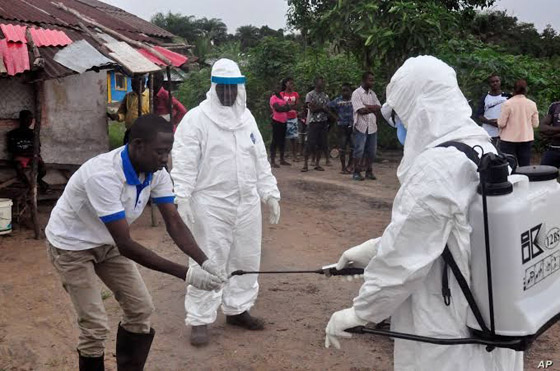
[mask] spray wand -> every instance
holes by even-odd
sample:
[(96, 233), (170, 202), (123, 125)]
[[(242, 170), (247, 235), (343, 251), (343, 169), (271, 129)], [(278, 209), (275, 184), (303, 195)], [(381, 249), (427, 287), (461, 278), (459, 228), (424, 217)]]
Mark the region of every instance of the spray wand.
[(331, 264), (315, 270), (303, 270), (281, 271), (248, 271), (238, 270), (231, 273), (231, 276), (239, 276), (249, 274), (321, 274), (327, 276), (347, 276), (360, 275), (364, 274), (364, 269), (360, 268), (353, 268), (351, 267), (338, 270), (336, 268), (336, 264)]

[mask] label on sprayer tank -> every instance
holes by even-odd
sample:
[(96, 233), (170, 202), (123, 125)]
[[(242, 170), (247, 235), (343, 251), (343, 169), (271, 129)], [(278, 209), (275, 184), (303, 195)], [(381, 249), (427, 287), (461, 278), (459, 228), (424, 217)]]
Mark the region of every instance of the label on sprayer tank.
[(523, 282), (523, 290), (525, 291), (530, 289), (547, 278), (560, 269), (560, 249), (557, 249), (560, 244), (560, 228), (556, 227), (547, 229), (546, 224), (542, 223), (521, 234), (521, 255), (522, 265), (527, 265), (525, 268), (525, 274)]

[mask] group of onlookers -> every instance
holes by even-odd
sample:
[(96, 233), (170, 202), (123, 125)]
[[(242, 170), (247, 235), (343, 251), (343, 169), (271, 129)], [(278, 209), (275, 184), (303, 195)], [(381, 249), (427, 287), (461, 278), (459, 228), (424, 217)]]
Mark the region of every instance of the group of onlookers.
[[(373, 173), (372, 165), (375, 158), (377, 145), (377, 122), (380, 112), (381, 104), (372, 89), (374, 80), (372, 72), (365, 72), (362, 77), (362, 84), (354, 91), (349, 83), (342, 84), (340, 95), (332, 101), (325, 92), (325, 81), (321, 76), (315, 79), (313, 89), (306, 94), (304, 103), (300, 101), (299, 94), (294, 91), (294, 82), (292, 78), (287, 78), (282, 81), (281, 88), (272, 95), (270, 102), (272, 113), (272, 140), (270, 148), (270, 160), (272, 168), (277, 168), (281, 165), (291, 166), (285, 159), (285, 147), (286, 139), (291, 140), (293, 161), (300, 161), (298, 154), (303, 154), (304, 162), (301, 172), (309, 172), (309, 163), (311, 159), (313, 170), (324, 171), (320, 164), (321, 155), (326, 155), (326, 165), (330, 165), (330, 155), (327, 135), (336, 122), (339, 148), (338, 148), (342, 174), (353, 174), (353, 180), (376, 179)], [(276, 160), (277, 151), (281, 154), (279, 164)], [(361, 174), (365, 170), (365, 177)], [(299, 137), (300, 141), (295, 140)]]
[[(526, 80), (519, 80), (514, 83), (513, 95), (503, 92), (501, 88), (501, 78), (494, 73), (488, 79), (490, 90), (480, 101), (477, 114), (479, 120), (492, 138), (493, 143), (504, 153), (515, 157), (519, 166), (527, 166), (531, 164), (532, 148), (534, 137), (534, 128), (539, 127), (539, 115), (536, 103), (526, 97), (528, 88)], [(555, 102), (550, 107), (540, 126), (540, 133), (547, 142), (548, 146), (540, 164), (560, 167), (560, 102)]]

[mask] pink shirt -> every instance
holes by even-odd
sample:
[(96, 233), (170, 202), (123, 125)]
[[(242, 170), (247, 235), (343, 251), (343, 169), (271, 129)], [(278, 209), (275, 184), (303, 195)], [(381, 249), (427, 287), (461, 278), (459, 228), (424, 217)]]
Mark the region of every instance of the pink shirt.
[(501, 110), (501, 114), (498, 120), (498, 125), (500, 129), (500, 139), (509, 142), (526, 142), (534, 140), (534, 133), (533, 129), (539, 126), (539, 118), (536, 103), (522, 95), (516, 95), (504, 102)]
[(288, 119), (288, 112), (278, 112), (274, 109), (274, 105), (277, 104), (281, 106), (283, 106), (287, 104), (287, 102), (282, 98), (277, 97), (275, 94), (271, 96), (270, 101), (269, 103), (273, 113), (272, 116), (273, 120), (274, 120), (281, 123), (286, 123)]
[[(280, 92), (280, 94), (286, 102), (287, 102), (292, 105), (296, 105), (299, 100), (299, 95), (297, 92), (293, 92), (289, 93), (282, 91), (284, 92)], [(296, 119), (297, 117), (297, 111), (295, 110), (290, 110), (287, 114), (287, 118), (290, 119)]]

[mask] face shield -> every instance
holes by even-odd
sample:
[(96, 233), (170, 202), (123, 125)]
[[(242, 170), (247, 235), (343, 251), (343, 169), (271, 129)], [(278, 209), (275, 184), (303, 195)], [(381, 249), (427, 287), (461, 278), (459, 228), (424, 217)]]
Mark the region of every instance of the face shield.
[(404, 144), (406, 139), (407, 131), (406, 127), (392, 107), (391, 107), (386, 103), (381, 107), (381, 112), (385, 120), (389, 126), (396, 130), (397, 137), (400, 143), (404, 146)]
[(212, 84), (212, 88), (215, 89), (216, 94), (220, 103), (226, 107), (232, 107), (236, 103), (240, 90), (244, 89), (246, 79), (244, 76), (234, 77), (226, 77), (212, 76), (211, 80)]

